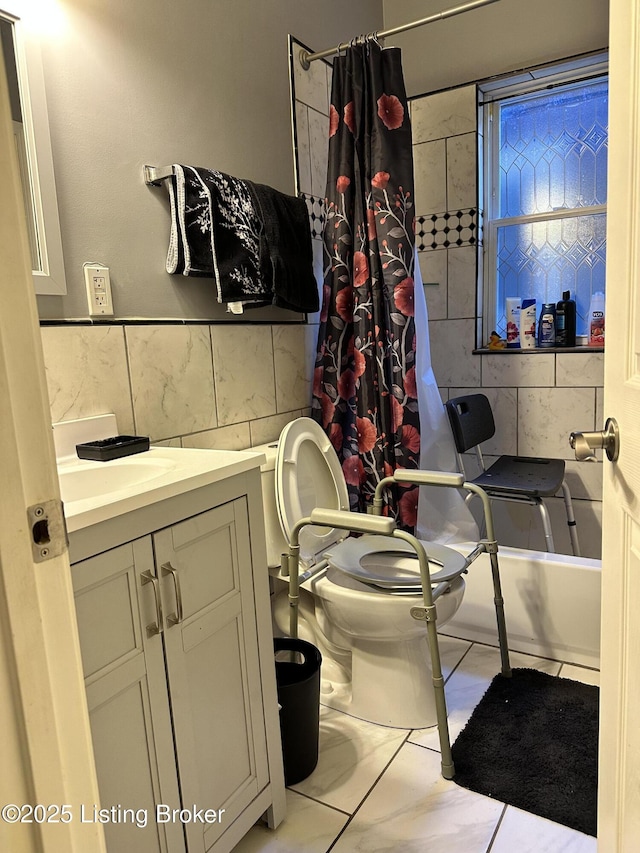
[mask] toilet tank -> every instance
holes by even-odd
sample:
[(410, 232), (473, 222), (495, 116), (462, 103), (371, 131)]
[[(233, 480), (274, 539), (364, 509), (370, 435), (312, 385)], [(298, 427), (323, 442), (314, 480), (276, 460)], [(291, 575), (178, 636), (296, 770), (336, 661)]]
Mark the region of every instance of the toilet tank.
[(275, 484), (275, 469), (278, 441), (252, 447), (251, 451), (262, 452), (266, 457), (266, 462), (261, 465), (262, 494), (264, 515), (268, 568), (280, 569), (282, 552), (288, 552), (288, 544), (282, 532), (276, 503)]

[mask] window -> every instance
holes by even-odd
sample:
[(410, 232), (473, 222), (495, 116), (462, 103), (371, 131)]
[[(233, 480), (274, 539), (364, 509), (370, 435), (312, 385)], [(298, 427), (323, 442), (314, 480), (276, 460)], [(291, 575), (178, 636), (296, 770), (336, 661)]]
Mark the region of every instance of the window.
[(514, 78), (482, 84), (479, 88), (483, 114), (484, 256), (482, 288), (483, 343), (494, 329), (504, 338), (506, 330), (505, 306), (507, 297), (535, 298), (538, 311), (544, 302), (558, 302), (567, 289), (576, 302), (577, 336), (586, 335), (588, 311), (592, 293), (605, 290), (608, 121), (608, 87), (606, 58), (601, 55), (573, 63), (531, 71)]

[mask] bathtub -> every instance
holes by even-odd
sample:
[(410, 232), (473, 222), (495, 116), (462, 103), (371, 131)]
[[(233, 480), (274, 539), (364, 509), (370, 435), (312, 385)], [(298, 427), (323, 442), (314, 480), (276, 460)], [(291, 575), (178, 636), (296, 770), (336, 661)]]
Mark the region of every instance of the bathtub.
[[(596, 668), (600, 667), (600, 644), (601, 560), (504, 547), (500, 547), (498, 556), (510, 649), (570, 663)], [(445, 635), (498, 646), (489, 555), (483, 554), (471, 565), (466, 578), (466, 593), (457, 614), (439, 632)], [(474, 546), (461, 544), (454, 547), (467, 554)]]

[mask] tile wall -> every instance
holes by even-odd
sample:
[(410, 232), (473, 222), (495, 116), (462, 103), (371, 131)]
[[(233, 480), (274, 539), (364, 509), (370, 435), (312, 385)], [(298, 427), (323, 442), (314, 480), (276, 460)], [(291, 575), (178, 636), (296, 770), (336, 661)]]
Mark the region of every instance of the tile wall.
[[(323, 251), (324, 201), (326, 193), (327, 161), (328, 157), (329, 106), (331, 89), (332, 69), (330, 64), (323, 60), (315, 60), (306, 71), (300, 65), (300, 54), (305, 47), (292, 39), (291, 50), (292, 84), (292, 99), (294, 115), (294, 148), (297, 190), (306, 200), (309, 211), (317, 279), (323, 281)], [(309, 318), (317, 323), (318, 315)]]
[(149, 435), (152, 441), (197, 448), (243, 449), (275, 439), (287, 422), (309, 412), (316, 327), (297, 324), (265, 325), (224, 324), (114, 324), (106, 325), (75, 325), (45, 326), (41, 327), (52, 422), (111, 412), (116, 415), (120, 433)]
[[(414, 151), (416, 207), (419, 221), (433, 221), (438, 233), (420, 247), (419, 261), (428, 305), (432, 363), (443, 400), (466, 393), (482, 392), (490, 399), (496, 420), (496, 435), (484, 448), (486, 463), (501, 453), (564, 458), (567, 462), (567, 481), (571, 489), (583, 556), (600, 557), (602, 481), (602, 464), (576, 463), (567, 439), (572, 430), (603, 428), (603, 353), (517, 353), (475, 354), (477, 260), (481, 245), (481, 230), (477, 227), (471, 232), (444, 231), (444, 224), (460, 220), (459, 211), (474, 210), (473, 224), (479, 227), (477, 142), (478, 126), (476, 87), (471, 85), (414, 99), (411, 104)], [(499, 503), (495, 509), (502, 542), (521, 547), (543, 548), (544, 538), (537, 513), (528, 508)], [(548, 502), (558, 549), (570, 554), (562, 498)], [(471, 457), (469, 472), (473, 472), (475, 459)]]
[(308, 71), (302, 68), (299, 57), (305, 46), (293, 40), (291, 45), (292, 89), (295, 118), (295, 131), (297, 182), (297, 189), (306, 195), (310, 195), (320, 200), (324, 200), (326, 188), (328, 136), (329, 122), (328, 118), (331, 81), (331, 65), (323, 60), (317, 60), (311, 63)]

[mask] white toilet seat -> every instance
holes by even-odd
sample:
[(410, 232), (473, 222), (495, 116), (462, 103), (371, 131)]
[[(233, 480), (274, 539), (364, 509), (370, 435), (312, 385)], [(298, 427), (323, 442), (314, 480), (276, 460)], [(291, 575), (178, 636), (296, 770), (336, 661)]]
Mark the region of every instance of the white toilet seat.
[[(276, 462), (275, 492), (282, 528), (288, 541), (294, 525), (317, 507), (339, 510), (349, 509), (348, 492), (344, 474), (332, 444), (318, 423), (309, 418), (300, 418), (286, 425), (280, 437)], [(417, 557), (409, 544), (402, 540), (377, 535), (345, 538), (345, 532), (337, 529), (308, 525), (300, 531), (301, 560), (308, 566), (325, 557), (332, 567), (350, 577), (375, 589), (389, 593), (420, 594), (421, 582)], [(434, 584), (455, 579), (466, 566), (465, 558), (453, 549), (431, 542), (425, 544), (430, 563), (431, 579)]]
[[(317, 507), (339, 510), (349, 510), (349, 500), (346, 482), (339, 460), (331, 443), (319, 424), (309, 418), (299, 418), (284, 427), (279, 440), (275, 473), (276, 500), (282, 528), (288, 541), (295, 525)], [(299, 538), (302, 561), (309, 565), (315, 563), (315, 558), (344, 537), (347, 533), (336, 529), (309, 525), (303, 528)]]
[[(418, 594), (421, 588), (421, 578), (416, 552), (406, 541), (382, 536), (373, 535), (357, 538), (347, 538), (333, 547), (324, 555), (333, 567), (359, 581), (390, 591), (404, 591)], [(433, 584), (450, 581), (459, 576), (466, 566), (466, 559), (460, 553), (440, 544), (429, 542), (425, 546), (429, 560), (430, 577)]]

